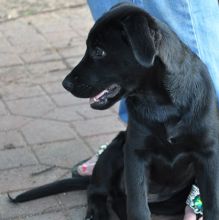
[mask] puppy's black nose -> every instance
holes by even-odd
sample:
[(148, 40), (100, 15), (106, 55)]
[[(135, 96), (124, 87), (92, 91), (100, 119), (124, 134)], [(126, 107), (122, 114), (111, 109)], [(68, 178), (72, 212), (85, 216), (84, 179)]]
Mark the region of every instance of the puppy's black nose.
[(63, 86), (66, 90), (71, 91), (72, 91), (73, 87), (74, 87), (72, 82), (66, 79), (64, 79), (62, 83)]

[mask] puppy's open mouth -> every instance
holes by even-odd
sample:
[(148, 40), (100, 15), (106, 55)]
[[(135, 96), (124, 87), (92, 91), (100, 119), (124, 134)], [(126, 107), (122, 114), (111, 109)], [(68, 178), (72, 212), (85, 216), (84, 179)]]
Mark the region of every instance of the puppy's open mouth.
[(121, 86), (120, 86), (117, 84), (112, 84), (112, 85), (102, 91), (95, 96), (90, 98), (90, 104), (92, 108), (97, 109), (105, 109), (109, 107), (117, 101), (117, 99), (121, 96), (122, 90)]

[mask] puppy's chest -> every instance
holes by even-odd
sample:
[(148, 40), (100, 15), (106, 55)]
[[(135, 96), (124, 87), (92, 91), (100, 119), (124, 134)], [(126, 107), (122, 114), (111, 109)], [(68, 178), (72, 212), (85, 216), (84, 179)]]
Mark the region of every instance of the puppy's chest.
[[(151, 134), (149, 137), (146, 137), (145, 143), (147, 143), (146, 150), (149, 154), (160, 155), (165, 158), (173, 164), (175, 159), (181, 151), (183, 152), (187, 150), (190, 143), (191, 144), (196, 143), (196, 137), (191, 134), (190, 128), (183, 124), (184, 127), (177, 126), (183, 117), (183, 111), (175, 106), (167, 96), (157, 95), (150, 95), (146, 97), (144, 101), (139, 99), (133, 99), (128, 106), (131, 114), (130, 117), (133, 117), (136, 122), (143, 128), (149, 129)], [(132, 107), (135, 102), (135, 108)]]
[(172, 167), (177, 166), (177, 164), (183, 162), (181, 161), (185, 161), (185, 158), (189, 159), (191, 155), (189, 151), (187, 153), (186, 148), (187, 147), (183, 144), (172, 144), (161, 140), (156, 137), (152, 137), (150, 141), (147, 140), (145, 148), (145, 155), (150, 158), (150, 161), (159, 161), (158, 164), (163, 164), (163, 166), (167, 166), (171, 168)]
[[(152, 157), (151, 162), (149, 167), (150, 173), (150, 180), (155, 184), (152, 184), (153, 186), (150, 191), (155, 192), (159, 191), (159, 186), (164, 186), (167, 188), (171, 189), (170, 191), (171, 193), (174, 188), (177, 192), (178, 188), (184, 188), (180, 186), (184, 185), (184, 183), (187, 183), (193, 178), (194, 174), (194, 162), (191, 155), (184, 153), (180, 153), (171, 158), (172, 157), (157, 156)], [(165, 188), (161, 187), (161, 189), (160, 193), (162, 193), (164, 189)], [(157, 185), (158, 189), (155, 189)]]
[(164, 173), (173, 173), (177, 174), (177, 172), (184, 173), (187, 169), (190, 164), (194, 162), (194, 156), (193, 151), (190, 151), (190, 149), (191, 145), (182, 143), (178, 144), (176, 144), (164, 143), (158, 140), (153, 143), (155, 144), (145, 146), (148, 157), (151, 164), (153, 168), (154, 172), (159, 172), (161, 176), (163, 172)]

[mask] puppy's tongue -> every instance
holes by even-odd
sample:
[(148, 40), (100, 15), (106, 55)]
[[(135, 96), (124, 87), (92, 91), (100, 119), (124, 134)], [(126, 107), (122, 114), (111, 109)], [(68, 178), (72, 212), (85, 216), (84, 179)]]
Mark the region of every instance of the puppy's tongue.
[(91, 98), (90, 97), (90, 102), (91, 106), (93, 104), (98, 105), (96, 104), (100, 105), (103, 105), (107, 103), (109, 99), (112, 99), (113, 98), (120, 92), (121, 88), (120, 86), (116, 84), (113, 84), (107, 88), (99, 93), (95, 96)]
[(96, 102), (98, 102), (102, 99), (101, 98), (105, 97), (103, 96), (109, 92), (109, 91), (110, 90), (106, 89), (104, 90), (94, 97), (90, 98), (90, 104), (92, 104)]

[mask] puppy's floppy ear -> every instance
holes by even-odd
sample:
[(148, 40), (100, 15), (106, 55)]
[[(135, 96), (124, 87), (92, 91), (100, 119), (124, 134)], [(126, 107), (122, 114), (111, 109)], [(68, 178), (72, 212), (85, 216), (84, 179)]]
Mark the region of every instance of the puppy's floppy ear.
[(134, 56), (139, 63), (143, 66), (148, 67), (152, 66), (156, 55), (156, 51), (155, 46), (154, 39), (152, 35), (149, 27), (147, 18), (143, 14), (137, 15), (132, 15), (122, 20), (123, 31), (124, 30), (125, 31), (125, 35), (132, 49)]

